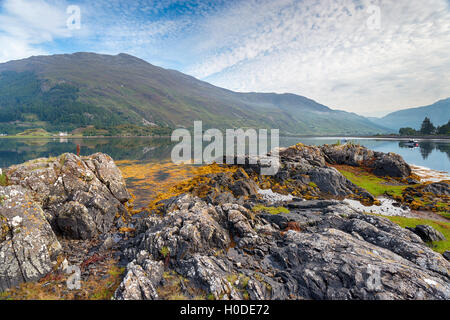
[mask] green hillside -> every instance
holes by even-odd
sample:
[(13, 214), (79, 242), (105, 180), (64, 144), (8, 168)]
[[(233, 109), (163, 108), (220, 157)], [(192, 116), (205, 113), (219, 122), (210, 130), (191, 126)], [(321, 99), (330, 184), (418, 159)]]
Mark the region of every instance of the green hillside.
[(173, 70), (169, 70), (154, 66), (138, 58), (124, 54), (114, 56), (89, 53), (77, 53), (68, 55), (41, 56), (0, 64), (0, 131), (11, 133), (21, 132), (25, 129), (39, 127), (51, 131), (63, 130), (68, 131), (81, 127), (92, 126), (99, 129), (116, 128), (127, 124), (142, 127), (159, 128), (192, 127), (194, 120), (203, 120), (204, 127), (227, 128), (241, 127), (270, 128), (279, 128), (283, 134), (302, 134), (306, 135), (321, 134), (351, 134), (360, 135), (386, 132), (386, 129), (356, 114), (333, 110), (304, 97), (291, 94), (253, 93), (238, 93), (220, 88)]

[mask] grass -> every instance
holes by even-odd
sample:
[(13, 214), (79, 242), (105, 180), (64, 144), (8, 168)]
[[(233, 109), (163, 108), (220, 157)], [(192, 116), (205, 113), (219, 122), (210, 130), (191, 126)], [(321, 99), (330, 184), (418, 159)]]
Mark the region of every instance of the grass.
[(287, 208), (283, 207), (268, 207), (261, 205), (257, 205), (252, 208), (253, 213), (254, 212), (266, 212), (274, 215), (282, 213), (289, 213), (289, 211)]
[(170, 252), (168, 248), (166, 247), (162, 247), (160, 251), (161, 255), (165, 258)]
[(450, 249), (450, 223), (430, 220), (425, 219), (411, 218), (392, 216), (386, 216), (386, 218), (404, 228), (407, 227), (415, 228), (418, 225), (428, 225), (434, 228), (439, 231), (444, 235), (447, 240), (434, 242), (429, 245), (433, 250), (437, 252), (442, 253)]
[(0, 186), (7, 186), (8, 184), (8, 179), (5, 173), (2, 173), (0, 176)]
[(313, 188), (317, 188), (317, 184), (313, 182), (309, 182), (308, 185)]
[(28, 137), (51, 137), (52, 135), (52, 134), (41, 128), (38, 128), (34, 129), (28, 129), (22, 132), (17, 134), (16, 136), (23, 137), (21, 136)]
[(404, 189), (408, 187), (407, 185), (395, 185), (383, 178), (374, 175), (359, 168), (357, 168), (339, 165), (340, 166), (334, 166), (337, 170), (349, 180), (356, 185), (363, 188), (376, 197), (380, 196), (386, 193), (397, 196), (401, 196)]

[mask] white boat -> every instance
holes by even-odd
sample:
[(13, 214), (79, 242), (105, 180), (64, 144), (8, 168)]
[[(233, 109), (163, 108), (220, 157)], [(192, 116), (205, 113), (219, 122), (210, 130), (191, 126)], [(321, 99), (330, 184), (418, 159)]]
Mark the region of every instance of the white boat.
[(417, 140), (411, 139), (409, 140), (404, 144), (410, 147), (417, 147), (419, 146), (419, 142)]

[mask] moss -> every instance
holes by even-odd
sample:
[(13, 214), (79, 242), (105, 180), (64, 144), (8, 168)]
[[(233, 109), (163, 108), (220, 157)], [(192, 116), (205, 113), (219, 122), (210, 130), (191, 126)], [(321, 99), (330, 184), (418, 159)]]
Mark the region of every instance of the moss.
[(317, 184), (316, 184), (313, 182), (309, 182), (309, 184), (308, 185), (313, 188), (317, 188), (318, 187)]
[(404, 228), (407, 227), (415, 228), (418, 225), (428, 225), (434, 228), (439, 231), (444, 235), (447, 240), (434, 242), (428, 245), (436, 252), (442, 253), (450, 249), (450, 223), (430, 220), (424, 219), (411, 218), (392, 216), (385, 217), (386, 218)]
[(233, 274), (228, 276), (227, 277), (227, 281), (231, 283), (232, 285), (240, 278), (237, 275)]
[(282, 213), (289, 213), (289, 211), (287, 208), (283, 207), (268, 207), (261, 205), (257, 205), (252, 208), (253, 213), (254, 212), (266, 212), (274, 215)]
[(170, 254), (170, 250), (165, 246), (163, 247), (162, 247), (160, 251), (161, 255), (165, 258)]
[(8, 186), (9, 182), (8, 183), (8, 178), (5, 173), (2, 173), (0, 176), (0, 186)]
[(204, 292), (202, 292), (193, 287), (189, 280), (180, 275), (173, 271), (167, 271), (163, 273), (163, 281), (162, 285), (157, 288), (157, 292), (159, 297), (163, 300), (186, 300), (190, 298), (198, 298), (204, 295)]
[(375, 176), (375, 175), (365, 171), (363, 169), (351, 168), (344, 166), (335, 166), (337, 170), (349, 180), (356, 185), (366, 190), (374, 196), (376, 197), (381, 195), (388, 194), (392, 196), (401, 196), (403, 191), (409, 186), (407, 185), (398, 185), (398, 183), (390, 181), (390, 180)]

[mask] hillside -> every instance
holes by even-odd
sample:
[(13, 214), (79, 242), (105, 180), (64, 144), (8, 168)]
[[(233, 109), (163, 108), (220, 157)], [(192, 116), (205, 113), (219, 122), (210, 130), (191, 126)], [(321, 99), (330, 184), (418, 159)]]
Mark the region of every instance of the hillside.
[(405, 127), (410, 127), (419, 130), (424, 119), (426, 117), (430, 118), (432, 123), (436, 126), (440, 126), (446, 124), (450, 119), (450, 98), (441, 100), (431, 105), (421, 107), (405, 109), (391, 113), (382, 118), (370, 118), (371, 121), (376, 124), (383, 125), (398, 132), (399, 129)]
[(386, 129), (356, 114), (333, 110), (305, 97), (292, 94), (252, 93), (239, 93), (220, 88), (173, 70), (168, 70), (155, 66), (135, 57), (125, 54), (113, 56), (90, 53), (76, 53), (68, 55), (41, 56), (0, 64), (0, 130), (10, 132), (36, 127), (41, 127), (49, 131), (62, 130), (71, 130), (81, 127), (92, 125), (98, 128), (106, 128), (129, 124), (151, 127), (191, 127), (194, 120), (203, 120), (205, 127), (225, 128), (242, 127), (269, 128), (279, 128), (283, 134), (351, 134), (360, 135), (386, 132)]

